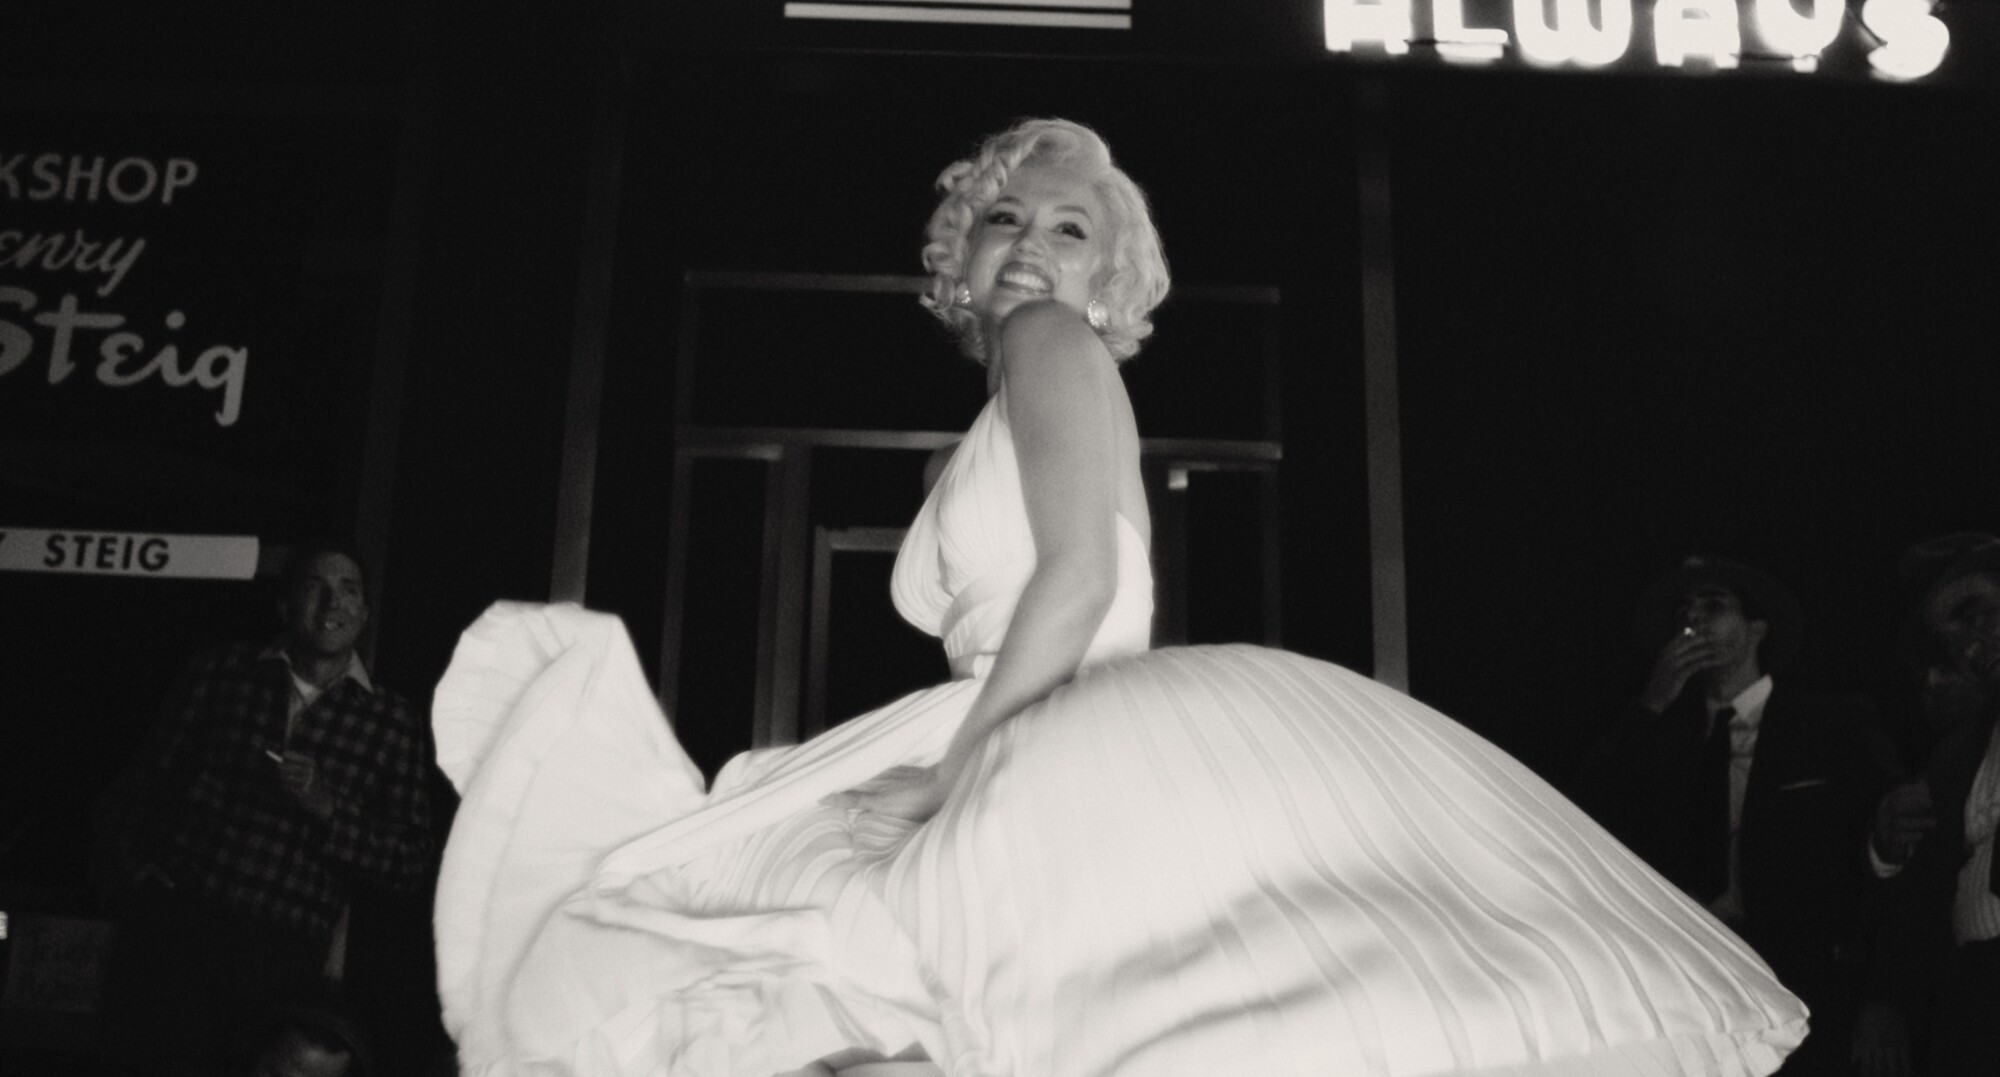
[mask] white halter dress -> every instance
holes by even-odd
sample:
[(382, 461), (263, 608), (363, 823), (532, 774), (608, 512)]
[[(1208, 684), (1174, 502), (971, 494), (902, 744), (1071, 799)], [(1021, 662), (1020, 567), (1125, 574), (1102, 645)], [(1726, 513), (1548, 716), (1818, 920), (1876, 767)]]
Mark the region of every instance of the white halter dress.
[(618, 620), (569, 606), (497, 605), (466, 631), (433, 707), (440, 763), (463, 793), (437, 896), (439, 967), (446, 1019), (469, 1077), (545, 1074), (767, 1077), (854, 1045), (892, 1054), (917, 1043), (952, 1077), (1420, 1077), (1451, 1074), (1564, 1077), (1766, 1075), (1805, 1034), (1805, 1011), (1745, 946), (1526, 768), (1436, 711), (1353, 672), (1286, 652), (1247, 645), (1148, 649), (1151, 574), (1140, 533), (1120, 519), (1118, 594), (1078, 676), (1043, 702), (999, 726), (939, 815), (920, 827), (820, 803), (894, 765), (935, 762), (975, 698), (1035, 562), (1002, 392), (981, 412), (911, 528), (894, 572), (894, 600), (907, 619), (942, 638), (957, 678), (853, 719), (802, 745), (748, 753), (726, 766), (710, 791), (669, 731)]

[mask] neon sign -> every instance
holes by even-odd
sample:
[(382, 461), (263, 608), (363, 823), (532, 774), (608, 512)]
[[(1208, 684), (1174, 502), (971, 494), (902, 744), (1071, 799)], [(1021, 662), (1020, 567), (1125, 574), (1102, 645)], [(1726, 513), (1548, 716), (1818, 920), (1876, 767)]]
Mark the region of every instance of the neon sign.
[[(1409, 53), (1413, 44), (1428, 44), (1448, 63), (1486, 63), (1504, 58), (1511, 49), (1533, 66), (1601, 68), (1637, 54), (1639, 31), (1650, 26), (1652, 63), (1669, 69), (1698, 64), (1720, 69), (1736, 68), (1750, 46), (1760, 54), (1785, 61), (1795, 70), (1809, 73), (1839, 37), (1849, 13), (1843, 0), (1655, 0), (1644, 15), (1635, 9), (1636, 0), (1503, 0), (1482, 4), (1476, 18), (1467, 14), (1467, 0), (1427, 0), (1432, 37), (1422, 40), (1415, 33), (1420, 0), (1323, 0), (1325, 48), (1335, 52), (1354, 52), (1365, 46), (1395, 57)], [(1946, 25), (1933, 14), (1933, 0), (1863, 0), (1858, 17), (1870, 70), (1883, 79), (1905, 81), (1929, 75), (1942, 63), (1951, 39)]]

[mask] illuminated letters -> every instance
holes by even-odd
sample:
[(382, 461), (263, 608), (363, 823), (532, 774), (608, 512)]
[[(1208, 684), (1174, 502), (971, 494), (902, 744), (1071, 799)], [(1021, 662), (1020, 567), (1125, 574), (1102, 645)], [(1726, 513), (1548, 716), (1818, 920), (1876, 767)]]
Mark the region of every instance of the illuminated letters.
[(1412, 0), (1324, 0), (1325, 46), (1329, 51), (1351, 51), (1356, 42), (1371, 41), (1381, 44), (1385, 51), (1393, 55), (1407, 53), (1413, 33)]
[(1793, 58), (1795, 67), (1803, 71), (1815, 70), (1818, 54), (1838, 36), (1845, 10), (1842, 0), (1811, 0), (1812, 13), (1810, 17), (1800, 15), (1794, 8), (1792, 0), (1756, 0), (1754, 23), (1759, 36), (1769, 42), (1778, 50)]
[(1949, 43), (1949, 32), (1946, 26), (1931, 14), (1932, 6), (1929, 0), (1866, 0), (1861, 9), (1862, 21), (1884, 44), (1869, 53), (1868, 60), (1877, 73), (1893, 79), (1912, 79), (1931, 73), (1941, 64)]
[(1487, 60), (1500, 58), (1510, 37), (1505, 30), (1488, 28), (1469, 28), (1464, 26), (1463, 0), (1434, 0), (1433, 13), (1433, 27), (1439, 53), (1449, 59)]
[(1679, 67), (1691, 55), (1707, 56), (1717, 68), (1734, 68), (1742, 49), (1738, 14), (1733, 0), (1661, 0), (1655, 11), (1655, 41), (1657, 58), (1662, 65)]
[[(1843, 0), (1654, 0), (1650, 13), (1654, 60), (1660, 67), (1679, 68), (1692, 59), (1715, 69), (1736, 69), (1745, 54), (1745, 18), (1754, 32), (1752, 58), (1789, 63), (1797, 72), (1817, 71), (1822, 52), (1831, 47), (1854, 48), (1859, 38), (1842, 33), (1845, 20), (1855, 17), (1880, 44), (1866, 55), (1878, 77), (1902, 80), (1920, 78), (1938, 69), (1949, 47), (1949, 29), (1933, 12), (1938, 0), (1864, 0), (1857, 13)], [(1620, 62), (1647, 33), (1636, 26), (1635, 0), (1430, 0), (1430, 43), (1438, 56), (1453, 63), (1503, 59), (1513, 43), (1521, 58), (1534, 65), (1600, 67)], [(1374, 42), (1390, 55), (1407, 54), (1415, 43), (1416, 0), (1322, 0), (1326, 49), (1352, 53), (1358, 44)], [(1467, 26), (1469, 16), (1489, 23), (1511, 12), (1514, 26)], [(0, 158), (0, 180), (15, 165)]]
[(1555, 25), (1543, 22), (1543, 9), (1540, 0), (1513, 0), (1517, 29), (1523, 53), (1532, 61), (1547, 64), (1574, 62), (1590, 66), (1609, 64), (1622, 57), (1630, 45), (1633, 21), (1631, 0), (1599, 0), (1600, 25), (1593, 25), (1586, 0), (1557, 0)]

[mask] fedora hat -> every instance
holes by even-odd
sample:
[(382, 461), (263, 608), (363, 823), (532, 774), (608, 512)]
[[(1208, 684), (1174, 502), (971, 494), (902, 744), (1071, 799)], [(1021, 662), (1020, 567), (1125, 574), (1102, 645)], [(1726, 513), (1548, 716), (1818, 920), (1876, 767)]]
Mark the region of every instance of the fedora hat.
[(1637, 608), (1638, 638), (1649, 653), (1658, 650), (1680, 627), (1678, 616), (1683, 600), (1699, 586), (1718, 585), (1737, 597), (1747, 618), (1766, 622), (1767, 632), (1759, 650), (1759, 666), (1766, 675), (1788, 670), (1802, 649), (1803, 619), (1797, 599), (1789, 589), (1769, 574), (1738, 561), (1704, 556), (1690, 556), (1645, 588)]
[(1923, 540), (1906, 549), (1898, 558), (1896, 569), (1903, 619), (1898, 645), (1900, 658), (1908, 669), (1919, 670), (1940, 660), (1933, 636), (1925, 622), (1925, 607), (1933, 595), (1947, 584), (1972, 573), (1984, 571), (2000, 572), (2000, 536), (1979, 532), (1954, 532)]

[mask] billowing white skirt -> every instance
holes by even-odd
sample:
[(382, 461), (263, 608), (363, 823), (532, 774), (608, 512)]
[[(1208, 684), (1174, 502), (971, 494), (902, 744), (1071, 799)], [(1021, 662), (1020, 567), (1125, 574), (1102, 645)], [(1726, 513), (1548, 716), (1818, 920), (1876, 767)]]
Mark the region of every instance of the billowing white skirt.
[(707, 792), (658, 711), (619, 622), (572, 607), (499, 604), (468, 630), (436, 696), (439, 761), (464, 795), (446, 854), (437, 907), (441, 991), (464, 1073), (766, 1077), (853, 1045), (891, 1054), (918, 1043), (954, 1077), (1158, 1077), (1491, 1074), (1544, 1077), (1769, 1074), (1805, 1034), (1805, 1011), (1747, 948), (1526, 768), (1430, 708), (1337, 666), (1251, 646), (1169, 648), (1090, 666), (1046, 701), (1000, 727), (939, 815), (920, 828), (819, 803), (893, 765), (936, 760), (980, 687), (964, 680), (921, 691), (798, 746), (739, 756)]

